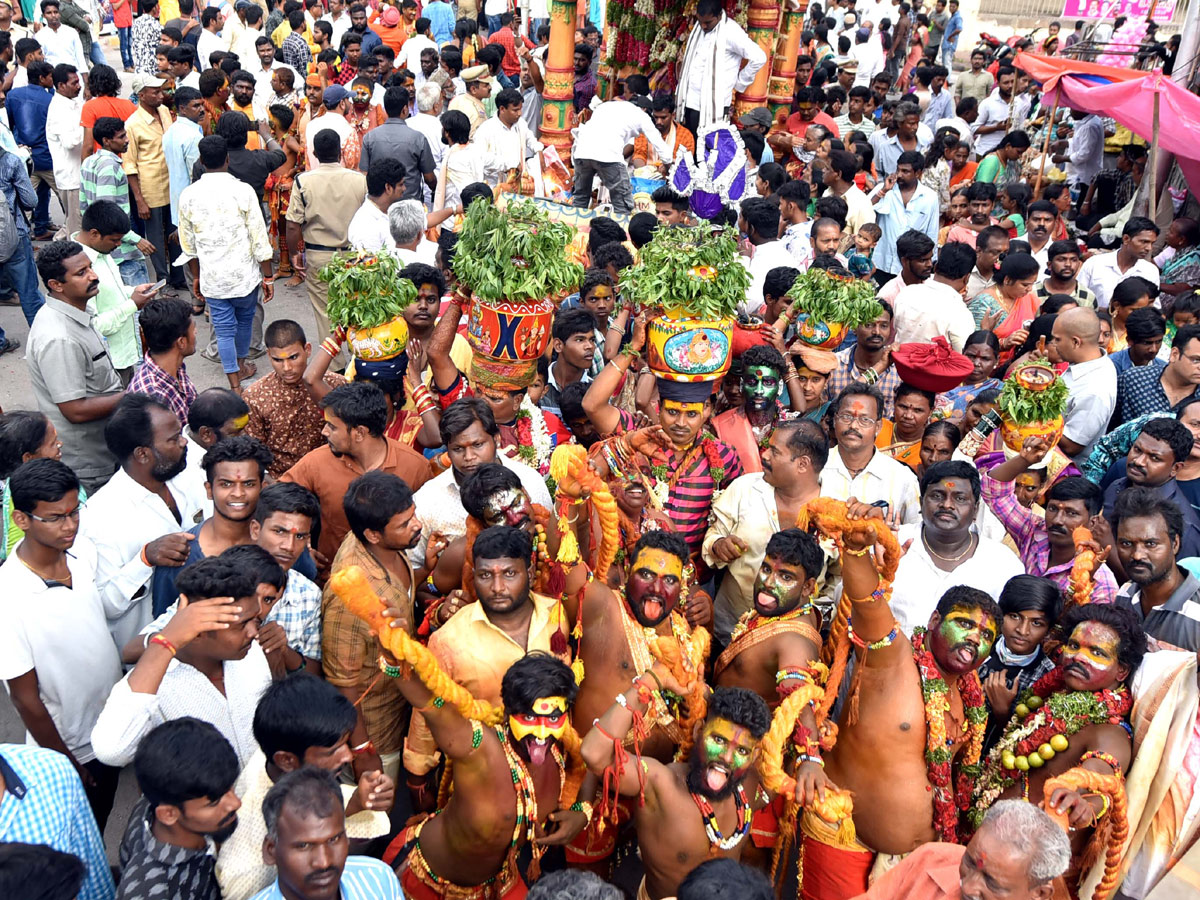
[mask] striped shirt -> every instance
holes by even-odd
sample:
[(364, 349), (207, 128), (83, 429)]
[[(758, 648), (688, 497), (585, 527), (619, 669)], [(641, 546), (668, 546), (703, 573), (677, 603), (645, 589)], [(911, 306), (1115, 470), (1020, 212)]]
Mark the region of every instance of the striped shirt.
[[(735, 451), (728, 445), (713, 438), (702, 435), (703, 444), (699, 444), (681, 459), (673, 447), (665, 451), (667, 457), (666, 468), (675, 482), (670, 489), (664, 511), (675, 524), (677, 532), (686, 541), (692, 557), (699, 557), (715, 495), (729, 486), (734, 479), (744, 474), (744, 468)], [(622, 409), (620, 425), (616, 433), (625, 433), (636, 428), (633, 417)], [(724, 468), (718, 473), (719, 479), (714, 479), (712, 471), (717, 468)], [(705, 445), (715, 458), (710, 461)]]
[[(380, 860), (363, 856), (347, 856), (339, 884), (341, 900), (405, 900), (396, 875), (392, 868)], [(284, 900), (277, 879), (272, 885), (254, 896), (251, 900)]]
[[(1055, 582), (1066, 597), (1069, 589), (1069, 582), (1073, 559), (1056, 566), (1050, 566), (1050, 544), (1044, 519), (1023, 506), (1017, 501), (1013, 483), (996, 481), (983, 467), (996, 464), (982, 457), (976, 461), (980, 468), (982, 497), (1012, 538), (1027, 574), (1045, 577)], [(1103, 565), (1093, 574), (1094, 586), (1092, 602), (1113, 603), (1117, 590), (1115, 579), (1107, 565)], [(995, 461), (1002, 461), (1002, 457), (997, 456)]]
[[(114, 201), (126, 214), (130, 216), (129, 191), (128, 183), (121, 158), (109, 150), (100, 149), (84, 160), (81, 166), (80, 215), (84, 214), (92, 203), (101, 199)], [(144, 259), (143, 255), (137, 248), (140, 236), (131, 229), (123, 238), (120, 244), (110, 255), (118, 265), (125, 262)]]
[(57, 752), (39, 747), (0, 743), (0, 774), (4, 781), (4, 791), (0, 798), (0, 843), (26, 843), (47, 845), (61, 852), (75, 855), (85, 863), (88, 871), (78, 896), (82, 900), (112, 900), (115, 890), (105, 851), (105, 847), (79, 776), (67, 758)]
[(1187, 571), (1185, 579), (1166, 602), (1154, 608), (1146, 615), (1143, 611), (1140, 598), (1141, 588), (1133, 582), (1128, 582), (1121, 587), (1116, 599), (1117, 603), (1128, 603), (1141, 621), (1152, 650), (1181, 650), (1194, 653), (1200, 650), (1200, 579)]

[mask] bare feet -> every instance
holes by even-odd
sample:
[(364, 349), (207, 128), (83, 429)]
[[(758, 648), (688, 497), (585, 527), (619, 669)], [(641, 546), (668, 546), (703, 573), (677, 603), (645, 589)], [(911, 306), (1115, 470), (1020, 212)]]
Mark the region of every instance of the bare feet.
[(253, 377), (256, 375), (257, 371), (255, 364), (246, 360), (242, 360), (240, 366), (238, 374), (240, 379), (248, 379)]
[(296, 273), (284, 283), (287, 286), (298, 286), (304, 283), (304, 279), (303, 275)]

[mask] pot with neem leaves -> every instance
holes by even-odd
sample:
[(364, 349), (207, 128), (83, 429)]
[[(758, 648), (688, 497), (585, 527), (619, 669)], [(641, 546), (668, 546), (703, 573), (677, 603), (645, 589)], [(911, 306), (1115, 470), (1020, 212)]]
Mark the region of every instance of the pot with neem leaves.
[(839, 346), (848, 331), (872, 321), (882, 314), (883, 309), (876, 299), (873, 285), (840, 269), (825, 270), (811, 268), (797, 277), (787, 295), (793, 301), (782, 317), (785, 329), (788, 318), (796, 322), (796, 337), (801, 342), (820, 349), (834, 350)]
[(1027, 437), (1040, 437), (1053, 447), (1063, 434), (1064, 420), (1069, 394), (1066, 384), (1045, 361), (1033, 360), (1013, 370), (1005, 380), (997, 401), (997, 408), (1001, 416), (1001, 436), (1008, 451), (1020, 452)]
[(350, 354), (355, 358), (375, 362), (393, 359), (405, 351), (409, 333), (407, 322), (403, 317), (404, 310), (416, 299), (417, 289), (411, 280), (399, 277), (400, 263), (389, 253), (352, 252), (337, 254), (317, 275), (328, 284), (327, 314), (331, 323), (345, 329)]

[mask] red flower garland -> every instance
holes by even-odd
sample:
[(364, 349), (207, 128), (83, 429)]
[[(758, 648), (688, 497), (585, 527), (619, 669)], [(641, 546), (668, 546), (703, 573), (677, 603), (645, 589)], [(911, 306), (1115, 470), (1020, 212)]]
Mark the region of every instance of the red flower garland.
[[(1055, 716), (1047, 701), (1052, 695), (1065, 691), (1065, 672), (1061, 665), (1045, 675), (1030, 688), (1029, 695), (1042, 698), (1043, 704), (1036, 709), (1029, 710), (1026, 720), (1044, 711), (1047, 720), (1046, 724), (1034, 731), (1024, 740), (1017, 743), (1013, 749), (1014, 754), (1027, 756), (1056, 735), (1074, 733), (1067, 719)], [(1092, 692), (1096, 701), (1104, 705), (1108, 712), (1107, 724), (1119, 725), (1124, 721), (1132, 706), (1132, 698), (1128, 691), (1106, 689), (1102, 691)]]
[(725, 477), (727, 471), (716, 442), (710, 438), (702, 438), (701, 448), (709, 465), (709, 472), (715, 486), (719, 488)]

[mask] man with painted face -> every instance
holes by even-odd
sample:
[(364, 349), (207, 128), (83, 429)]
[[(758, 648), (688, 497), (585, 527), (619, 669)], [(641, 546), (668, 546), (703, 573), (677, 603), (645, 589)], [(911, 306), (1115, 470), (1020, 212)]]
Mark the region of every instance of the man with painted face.
[[(776, 427), (762, 456), (763, 472), (741, 475), (713, 504), (711, 519), (703, 544), (703, 560), (713, 568), (729, 570), (721, 583), (714, 602), (714, 632), (722, 643), (726, 642), (740, 619), (753, 611), (758, 590), (757, 582), (769, 543), (782, 528), (791, 528), (799, 523), (807, 503), (821, 494), (820, 475), (829, 457), (829, 444), (820, 425), (811, 421), (788, 419)], [(823, 582), (824, 568), (824, 563), (810, 574)]]
[[(840, 639), (858, 646), (856, 682), (843, 709), (836, 745), (824, 755), (826, 777), (853, 796), (857, 847), (834, 846), (809, 837), (803, 839), (805, 894), (818, 898), (847, 897), (864, 892), (876, 854), (902, 854), (930, 841), (955, 840), (958, 809), (954, 805), (955, 766), (970, 747), (972, 722), (987, 720), (983, 699), (974, 672), (988, 656), (999, 634), (1000, 609), (989, 595), (972, 587), (953, 586), (941, 596), (926, 628), (915, 629), (911, 640), (905, 636), (887, 603), (877, 601), (875, 592), (887, 587), (870, 552), (884, 523), (881, 510), (850, 499), (846, 515), (853, 522), (864, 522), (872, 527), (842, 532), (843, 592), (851, 600), (852, 634)], [(926, 759), (927, 731), (932, 728), (947, 734), (949, 772), (936, 773)], [(888, 753), (879, 753), (880, 735), (889, 735)], [(942, 703), (925, 701), (930, 690), (941, 696)], [(945, 780), (935, 794), (934, 779)]]
[(682, 690), (662, 663), (657, 662), (618, 697), (583, 740), (582, 756), (593, 773), (615, 776), (621, 795), (638, 799), (633, 816), (645, 874), (637, 896), (646, 900), (677, 896), (680, 883), (697, 865), (715, 856), (740, 860), (753, 811), (766, 803), (754, 768), (759, 754), (758, 743), (770, 725), (770, 713), (761, 696), (741, 688), (718, 688), (708, 699), (706, 719), (696, 727), (686, 762), (664, 763), (643, 757), (624, 765), (615, 760), (615, 743), (608, 735), (622, 735), (632, 726), (635, 712), (644, 712), (661, 690)]
[[(559, 805), (565, 776), (563, 754), (570, 727), (570, 712), (578, 690), (570, 666), (550, 654), (536, 651), (515, 660), (503, 675), (500, 687), (504, 724), (490, 727), (464, 717), (451, 703), (438, 703), (435, 693), (406, 666), (396, 667), (398, 685), (414, 708), (421, 708), (437, 744), (453, 763), (452, 797), (440, 811), (398, 835), (383, 856), (386, 862), (405, 862), (401, 877), (405, 895), (412, 900), (436, 900), (444, 896), (524, 896), (525, 885), (515, 863), (516, 855), (529, 845), (536, 863), (546, 846), (565, 844), (584, 828), (589, 818), (586, 806), (570, 797), (569, 810)], [(520, 533), (504, 528), (492, 552), (520, 551), (521, 547), (500, 547)], [(488, 560), (512, 569), (522, 568), (524, 557), (512, 556)], [(593, 797), (597, 780), (586, 776), (578, 797)]]
[[(434, 630), (427, 643), (443, 671), (481, 700), (498, 704), (502, 696), (501, 678), (514, 662), (529, 652), (550, 652), (565, 661), (571, 660), (566, 638), (568, 626), (556, 599), (534, 591), (531, 582), (534, 543), (529, 531), (500, 523), (480, 531), (471, 548), (470, 570), (473, 602), (468, 601), (461, 590), (453, 589), (428, 617), (428, 626)], [(415, 808), (431, 811), (436, 797), (436, 781), (429, 778), (439, 762), (438, 748), (446, 749), (428, 723), (427, 709), (416, 712), (404, 746), (404, 768)], [(492, 493), (490, 502), (484, 501), (488, 519), (528, 523), (529, 508), (523, 491), (506, 488)], [(480, 483), (493, 483), (489, 472), (480, 472)]]
[(240, 762), (228, 740), (213, 725), (195, 718), (185, 717), (163, 723), (148, 733), (137, 748), (133, 767), (143, 795), (132, 811), (120, 845), (121, 877), (117, 897), (121, 900), (133, 900), (161, 892), (181, 900), (210, 900), (221, 895), (215, 874), (216, 846), (229, 838), (238, 827), (241, 802), (234, 788)]
[[(989, 753), (974, 786), (966, 819), (976, 824), (996, 800), (1043, 797), (1045, 782), (1077, 766), (1105, 776), (1122, 776), (1134, 755), (1128, 717), (1133, 701), (1127, 687), (1147, 650), (1146, 637), (1135, 613), (1127, 605), (1090, 603), (1069, 609), (1060, 620), (1061, 633), (1066, 636), (1056, 668), (1018, 696), (1018, 705), (1002, 737)], [(1091, 838), (1092, 830), (1108, 811), (1109, 804), (1102, 795), (1057, 788), (1046, 800), (1047, 809), (1068, 815), (1075, 866), (1068, 873), (1068, 884), (1073, 890), (1072, 875), (1079, 875), (1080, 854)], [(1028, 725), (1036, 716), (1048, 720), (1054, 734), (1034, 733), (1042, 741), (1034, 745)], [(1065, 703), (1086, 713), (1064, 716), (1060, 711)]]
[(979, 476), (974, 466), (962, 460), (949, 460), (929, 465), (920, 481), (922, 522), (902, 526), (897, 533), (901, 543), (913, 541), (896, 572), (890, 604), (902, 632), (911, 636), (914, 628), (927, 622), (938, 598), (952, 586), (959, 585), (975, 588), (997, 600), (1007, 579), (1024, 573), (1024, 567), (1016, 555), (1000, 542), (982, 536), (975, 525), (980, 501)]
[(723, 412), (713, 420), (713, 427), (718, 437), (738, 454), (745, 473), (763, 472), (761, 452), (768, 442), (779, 417), (781, 400), (786, 400), (786, 394), (782, 392), (786, 363), (778, 350), (769, 346), (753, 346), (742, 355), (742, 387), (745, 401), (743, 406)]

